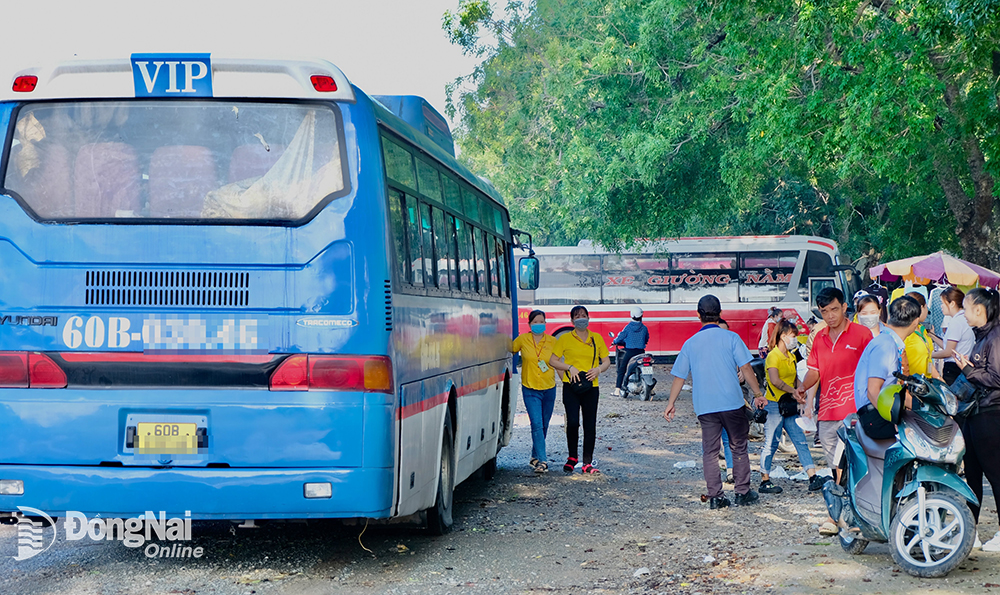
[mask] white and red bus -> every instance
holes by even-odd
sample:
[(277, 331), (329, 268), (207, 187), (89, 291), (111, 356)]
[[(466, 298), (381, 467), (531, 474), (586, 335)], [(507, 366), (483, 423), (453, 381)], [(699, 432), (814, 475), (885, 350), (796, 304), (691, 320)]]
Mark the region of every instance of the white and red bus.
[(526, 324), (528, 313), (535, 308), (546, 312), (548, 333), (557, 334), (571, 330), (569, 312), (573, 305), (586, 305), (591, 315), (591, 329), (606, 337), (609, 331), (616, 334), (629, 322), (631, 306), (638, 305), (644, 310), (644, 321), (650, 332), (649, 352), (658, 355), (676, 354), (685, 340), (701, 327), (695, 308), (699, 299), (710, 292), (719, 298), (730, 329), (739, 334), (753, 351), (757, 348), (763, 324), (771, 307), (781, 307), (786, 317), (800, 324), (813, 315), (816, 294), (825, 287), (836, 286), (851, 297), (861, 284), (851, 265), (842, 265), (835, 241), (813, 236), (740, 236), (728, 237), (686, 238), (648, 242), (641, 251), (612, 253), (585, 239), (576, 246), (534, 248), (540, 267), (539, 288), (534, 291), (521, 291), (518, 295), (519, 316)]

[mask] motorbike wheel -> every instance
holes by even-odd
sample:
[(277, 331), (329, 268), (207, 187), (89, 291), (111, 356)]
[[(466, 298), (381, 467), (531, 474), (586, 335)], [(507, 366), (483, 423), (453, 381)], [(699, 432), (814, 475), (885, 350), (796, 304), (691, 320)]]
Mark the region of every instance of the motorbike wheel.
[[(932, 578), (944, 576), (964, 561), (971, 551), (975, 540), (975, 523), (971, 512), (965, 501), (949, 493), (941, 492), (928, 492), (924, 500), (924, 509), (920, 510), (918, 497), (913, 497), (898, 510), (891, 523), (889, 539), (890, 549), (894, 561), (908, 574), (923, 578)], [(931, 535), (921, 535), (919, 526), (921, 517), (925, 519), (925, 533), (929, 531)]]
[(847, 553), (851, 555), (859, 555), (863, 553), (870, 541), (850, 536), (846, 531), (842, 530), (838, 537), (842, 549)]
[(653, 388), (652, 385), (644, 383), (643, 394), (643, 401), (651, 401), (652, 397), (652, 392)]

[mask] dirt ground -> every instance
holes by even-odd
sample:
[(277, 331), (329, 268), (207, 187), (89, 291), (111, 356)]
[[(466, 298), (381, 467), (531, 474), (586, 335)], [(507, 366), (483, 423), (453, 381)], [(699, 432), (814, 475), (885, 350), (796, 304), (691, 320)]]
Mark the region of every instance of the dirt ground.
[[(590, 477), (560, 471), (567, 452), (559, 401), (548, 440), (551, 472), (539, 476), (529, 470), (530, 436), (522, 406), (513, 444), (501, 452), (499, 473), (493, 481), (472, 478), (456, 490), (455, 531), (441, 538), (430, 537), (419, 529), (394, 526), (344, 526), (334, 523), (271, 523), (256, 529), (238, 529), (227, 523), (195, 524), (195, 543), (207, 552), (201, 560), (152, 560), (115, 542), (59, 542), (46, 554), (25, 562), (14, 562), (16, 528), (0, 526), (0, 593), (188, 594), (449, 593), (684, 593), (688, 594), (773, 593), (1000, 593), (1000, 555), (976, 552), (946, 579), (918, 580), (897, 571), (885, 545), (872, 544), (862, 556), (851, 557), (834, 540), (818, 535), (817, 526), (826, 516), (821, 494), (807, 492), (805, 481), (775, 480), (786, 489), (781, 495), (762, 495), (760, 505), (711, 511), (699, 498), (706, 488), (702, 477), (700, 434), (687, 390), (680, 399), (678, 417), (671, 424), (662, 419), (669, 366), (656, 366), (660, 392), (650, 403), (611, 397), (611, 373), (602, 376), (596, 461), (603, 475)], [(988, 540), (997, 525), (996, 506), (991, 495), (985, 505), (981, 537)], [(792, 476), (801, 471), (794, 455), (779, 455), (777, 460)], [(754, 488), (759, 484), (758, 465), (760, 442), (751, 442)], [(696, 468), (674, 468), (684, 461), (696, 461)]]

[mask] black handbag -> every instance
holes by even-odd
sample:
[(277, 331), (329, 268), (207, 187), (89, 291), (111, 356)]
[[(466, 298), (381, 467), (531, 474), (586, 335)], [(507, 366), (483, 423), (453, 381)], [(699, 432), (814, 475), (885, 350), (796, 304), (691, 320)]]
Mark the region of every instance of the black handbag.
[[(799, 404), (791, 394), (792, 393), (785, 393), (778, 399), (778, 406), (779, 414), (783, 417), (792, 417), (798, 415), (798, 408)], [(767, 389), (770, 394), (775, 395), (770, 384), (768, 384)]]
[[(576, 377), (571, 378), (570, 382), (566, 385), (570, 391), (576, 394), (581, 394), (591, 390), (594, 386), (593, 381), (586, 378), (586, 373), (580, 369)], [(596, 345), (592, 336), (591, 338), (591, 342), (594, 354), (592, 359), (596, 360)]]

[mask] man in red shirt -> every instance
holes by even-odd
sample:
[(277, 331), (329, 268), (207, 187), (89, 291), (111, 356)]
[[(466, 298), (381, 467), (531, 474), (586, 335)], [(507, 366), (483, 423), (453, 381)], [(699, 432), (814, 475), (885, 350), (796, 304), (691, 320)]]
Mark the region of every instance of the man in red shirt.
[[(820, 441), (827, 462), (839, 480), (840, 471), (837, 467), (836, 455), (840, 441), (836, 431), (845, 419), (856, 412), (854, 396), (854, 378), (858, 362), (867, 344), (873, 339), (871, 331), (863, 325), (851, 322), (847, 317), (847, 306), (843, 292), (835, 287), (826, 287), (817, 295), (816, 303), (827, 326), (816, 335), (807, 361), (808, 373), (797, 391), (801, 399), (808, 389), (819, 382), (819, 412), (817, 425)], [(810, 401), (806, 407), (806, 415), (811, 415), (814, 405)], [(836, 525), (831, 522), (832, 529), (825, 523), (821, 530), (827, 529), (836, 532)]]

